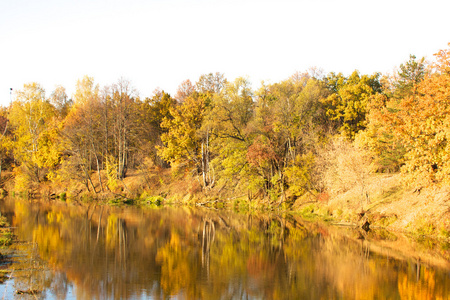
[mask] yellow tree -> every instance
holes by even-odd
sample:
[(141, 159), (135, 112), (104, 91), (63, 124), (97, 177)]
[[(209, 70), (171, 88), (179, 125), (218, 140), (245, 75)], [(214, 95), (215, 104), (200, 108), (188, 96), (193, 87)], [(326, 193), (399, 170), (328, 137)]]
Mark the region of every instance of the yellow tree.
[(19, 168), (16, 169), (19, 176), (16, 181), (26, 185), (30, 180), (38, 182), (44, 179), (48, 170), (54, 167), (59, 163), (61, 152), (61, 145), (58, 141), (58, 135), (59, 129), (54, 119), (54, 107), (46, 100), (44, 89), (37, 83), (24, 84), (24, 88), (16, 92), (16, 99), (12, 104), (10, 116), (10, 121), (15, 135), (13, 147), (14, 156)]
[(11, 149), (13, 149), (12, 144), (13, 141), (12, 136), (11, 126), (9, 124), (9, 107), (3, 107), (0, 112), (0, 175), (5, 166), (11, 166), (14, 160)]
[(343, 135), (352, 140), (354, 139), (357, 132), (366, 128), (366, 120), (367, 106), (371, 96), (381, 92), (381, 85), (379, 81), (379, 73), (370, 76), (366, 75), (360, 75), (358, 71), (355, 71), (347, 78), (340, 74), (336, 75), (331, 73), (325, 80), (331, 93), (323, 102), (326, 108), (327, 115), (334, 123), (337, 128)]
[(212, 185), (214, 181), (210, 173), (208, 145), (209, 141), (208, 135), (201, 130), (210, 100), (208, 96), (194, 91), (190, 96), (186, 97), (181, 105), (170, 107), (171, 118), (164, 118), (161, 126), (167, 130), (160, 137), (165, 146), (159, 148), (159, 154), (175, 168), (180, 168), (193, 169), (194, 173), (201, 176), (204, 187)]
[(162, 126), (164, 120), (173, 118), (170, 112), (171, 108), (177, 105), (175, 100), (169, 94), (159, 90), (156, 90), (154, 94), (151, 98), (146, 98), (142, 104), (141, 113), (142, 117), (141, 117), (144, 129), (144, 138), (147, 142), (148, 148), (152, 149), (149, 153), (155, 164), (161, 167), (168, 167), (167, 161), (157, 154), (157, 149), (162, 146), (161, 135), (169, 130)]
[[(187, 169), (200, 178), (203, 187), (213, 187), (215, 180), (213, 169), (210, 163), (211, 157), (211, 135), (212, 127), (216, 126), (221, 122), (216, 122), (214, 115), (223, 107), (216, 107), (215, 114), (210, 114), (212, 99), (216, 98), (217, 105), (222, 99), (219, 95), (225, 89), (227, 81), (222, 73), (209, 73), (201, 76), (194, 86), (189, 80), (185, 81), (181, 84), (175, 97), (180, 105), (174, 105), (168, 106), (170, 114), (166, 116), (161, 123), (162, 131), (161, 139), (164, 143), (164, 147), (159, 147), (159, 155), (171, 163), (172, 167)], [(207, 119), (212, 116), (215, 119)], [(216, 134), (223, 131), (218, 130)]]

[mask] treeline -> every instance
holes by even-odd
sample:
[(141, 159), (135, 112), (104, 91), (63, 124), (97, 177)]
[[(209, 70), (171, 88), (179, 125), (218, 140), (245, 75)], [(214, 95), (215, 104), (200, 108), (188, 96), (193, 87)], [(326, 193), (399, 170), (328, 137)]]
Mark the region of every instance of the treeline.
[(295, 74), (286, 80), (272, 84), (262, 84), (259, 89), (253, 90), (248, 79), (240, 78), (230, 82), (220, 73), (202, 75), (195, 84), (188, 80), (182, 83), (174, 96), (157, 90), (151, 98), (140, 99), (127, 80), (120, 80), (115, 84), (100, 88), (90, 76), (77, 81), (76, 91), (70, 100), (63, 87), (58, 87), (47, 97), (42, 87), (37, 83), (25, 84), (22, 90), (15, 92), (14, 100), (9, 107), (4, 108), (0, 125), (2, 129), (1, 146), (1, 166), (12, 169), (15, 175), (15, 190), (29, 190), (43, 182), (62, 182), (71, 180), (82, 182), (88, 191), (98, 193), (116, 189), (130, 170), (155, 168), (160, 171), (169, 168), (176, 179), (196, 179), (202, 192), (233, 192), (246, 193), (251, 198), (283, 202), (307, 195), (318, 195), (327, 192), (344, 190), (364, 181), (371, 172), (404, 172), (409, 183), (419, 187), (438, 184), (448, 184), (450, 172), (449, 148), (450, 128), (449, 108), (450, 96), (450, 50), (441, 50), (435, 56), (435, 61), (430, 63), (412, 56), (393, 75), (363, 75), (356, 71), (349, 76), (332, 73), (324, 75), (316, 70)]

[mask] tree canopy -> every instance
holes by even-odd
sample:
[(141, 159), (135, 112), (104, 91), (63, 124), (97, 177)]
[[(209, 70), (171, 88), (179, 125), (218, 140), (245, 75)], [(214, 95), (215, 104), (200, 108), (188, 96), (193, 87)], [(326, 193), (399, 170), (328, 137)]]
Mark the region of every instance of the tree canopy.
[[(307, 194), (318, 195), (327, 188), (322, 179), (325, 173), (324, 162), (329, 164), (333, 159), (324, 159), (326, 147), (354, 153), (358, 148), (367, 151), (377, 172), (403, 172), (411, 184), (416, 186), (450, 184), (449, 102), (450, 96), (450, 49), (438, 51), (432, 64), (413, 55), (392, 74), (362, 74), (356, 70), (348, 76), (331, 72), (325, 76), (315, 72), (297, 73), (285, 80), (253, 88), (248, 78), (240, 77), (228, 81), (222, 73), (201, 74), (197, 82), (183, 81), (174, 97), (162, 90), (155, 91), (152, 97), (141, 99), (128, 80), (121, 79), (109, 86), (101, 87), (95, 83), (94, 78), (86, 76), (76, 83), (76, 90), (70, 99), (64, 87), (59, 86), (48, 96), (39, 84), (30, 82), (14, 93), (14, 101), (2, 113), (1, 161), (16, 173), (16, 188), (25, 190), (40, 182), (74, 180), (83, 183), (88, 190), (96, 193), (115, 189), (131, 169), (145, 169), (150, 163), (161, 169), (171, 169), (174, 175), (198, 180), (202, 191), (243, 191), (251, 198), (259, 197), (273, 203), (284, 203)], [(353, 154), (367, 162), (367, 155)], [(98, 176), (98, 185), (93, 183), (92, 176)], [(340, 146), (335, 144), (340, 138), (345, 140)]]

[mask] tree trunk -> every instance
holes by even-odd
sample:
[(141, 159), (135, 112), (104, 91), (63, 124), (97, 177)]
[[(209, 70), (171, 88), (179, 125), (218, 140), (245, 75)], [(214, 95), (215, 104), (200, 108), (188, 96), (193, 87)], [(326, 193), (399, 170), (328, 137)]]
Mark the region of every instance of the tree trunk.
[(203, 186), (205, 189), (207, 185), (206, 178), (205, 162), (205, 158), (204, 143), (202, 140), (201, 149), (201, 156), (202, 154), (201, 161), (202, 174), (203, 182)]

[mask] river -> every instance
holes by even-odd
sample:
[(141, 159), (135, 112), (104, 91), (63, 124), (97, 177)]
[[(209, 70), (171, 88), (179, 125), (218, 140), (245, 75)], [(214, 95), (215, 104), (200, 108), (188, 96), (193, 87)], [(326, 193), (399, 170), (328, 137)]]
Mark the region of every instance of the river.
[(32, 201), (7, 199), (0, 203), (2, 214), (9, 218), (17, 238), (13, 253), (9, 253), (9, 268), (13, 270), (0, 286), (0, 297), (24, 299), (297, 299), (450, 299), (450, 253), (448, 245), (429, 240), (415, 241), (402, 235), (383, 231), (365, 231), (343, 227), (327, 226), (319, 222), (307, 222), (296, 216), (258, 215), (182, 207), (139, 208), (133, 207), (113, 207), (59, 202), (43, 203)]

